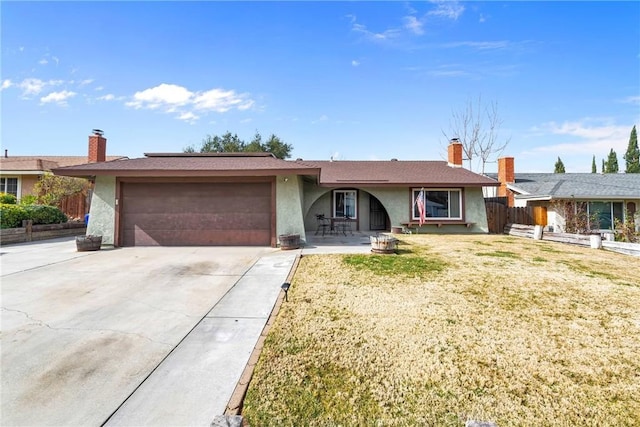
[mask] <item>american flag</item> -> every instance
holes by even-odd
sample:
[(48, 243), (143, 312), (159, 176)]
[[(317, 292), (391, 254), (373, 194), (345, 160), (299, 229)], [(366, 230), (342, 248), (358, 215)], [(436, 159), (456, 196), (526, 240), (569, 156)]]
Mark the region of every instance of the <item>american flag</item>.
[(419, 215), (419, 220), (420, 226), (424, 224), (426, 220), (425, 199), (425, 195), (424, 190), (421, 190), (418, 195), (415, 201), (415, 203), (417, 206), (418, 211)]

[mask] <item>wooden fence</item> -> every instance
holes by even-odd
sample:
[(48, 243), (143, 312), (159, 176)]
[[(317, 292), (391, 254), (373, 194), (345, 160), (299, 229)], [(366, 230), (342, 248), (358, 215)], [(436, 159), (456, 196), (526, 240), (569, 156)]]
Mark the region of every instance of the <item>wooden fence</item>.
[(500, 202), (488, 201), (485, 202), (487, 215), (488, 227), (490, 233), (498, 234), (502, 233), (507, 223), (512, 223), (531, 225), (535, 225), (534, 216), (534, 207), (508, 207)]
[(70, 196), (63, 198), (60, 204), (59, 208), (71, 219), (84, 219), (84, 215), (88, 212), (88, 205), (87, 201), (88, 197), (84, 192), (80, 192)]

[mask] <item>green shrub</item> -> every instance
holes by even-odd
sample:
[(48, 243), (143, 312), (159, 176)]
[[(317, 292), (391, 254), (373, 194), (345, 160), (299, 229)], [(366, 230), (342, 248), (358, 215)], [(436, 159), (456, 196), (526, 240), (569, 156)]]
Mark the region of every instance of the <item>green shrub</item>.
[(24, 207), (25, 211), (27, 212), (28, 218), (32, 220), (34, 225), (41, 224), (51, 224), (64, 223), (68, 221), (67, 217), (58, 207), (43, 205), (29, 205)]
[(22, 205), (33, 205), (37, 203), (37, 201), (38, 197), (34, 195), (26, 195), (21, 198), (20, 203)]
[(2, 203), (0, 206), (0, 228), (14, 228), (22, 226), (22, 221), (29, 219), (28, 214), (23, 206), (12, 204), (8, 204)]
[(14, 195), (7, 193), (0, 193), (0, 203), (3, 204), (15, 204), (17, 203), (17, 199)]

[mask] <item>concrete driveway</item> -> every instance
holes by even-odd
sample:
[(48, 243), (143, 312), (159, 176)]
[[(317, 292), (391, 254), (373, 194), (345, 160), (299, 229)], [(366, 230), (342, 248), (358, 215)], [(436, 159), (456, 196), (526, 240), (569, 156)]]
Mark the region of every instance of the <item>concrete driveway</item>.
[(0, 425), (209, 425), (214, 417), (222, 414), (276, 300), (298, 252), (284, 252), (269, 248), (240, 247), (127, 248), (78, 253), (72, 239), (60, 240), (1, 247), (2, 287), (2, 381)]

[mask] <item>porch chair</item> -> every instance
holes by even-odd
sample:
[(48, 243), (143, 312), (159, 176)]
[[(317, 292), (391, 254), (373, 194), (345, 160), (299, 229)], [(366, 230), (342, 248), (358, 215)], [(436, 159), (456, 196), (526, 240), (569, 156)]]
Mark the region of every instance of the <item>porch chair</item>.
[(316, 236), (321, 231), (323, 237), (329, 230), (330, 232), (331, 223), (329, 218), (326, 218), (324, 214), (315, 214), (317, 221), (317, 228), (315, 234)]
[(344, 218), (339, 221), (337, 221), (335, 225), (336, 227), (336, 233), (342, 232), (346, 237), (348, 231), (353, 236), (352, 223), (351, 217), (347, 216), (344, 217)]

